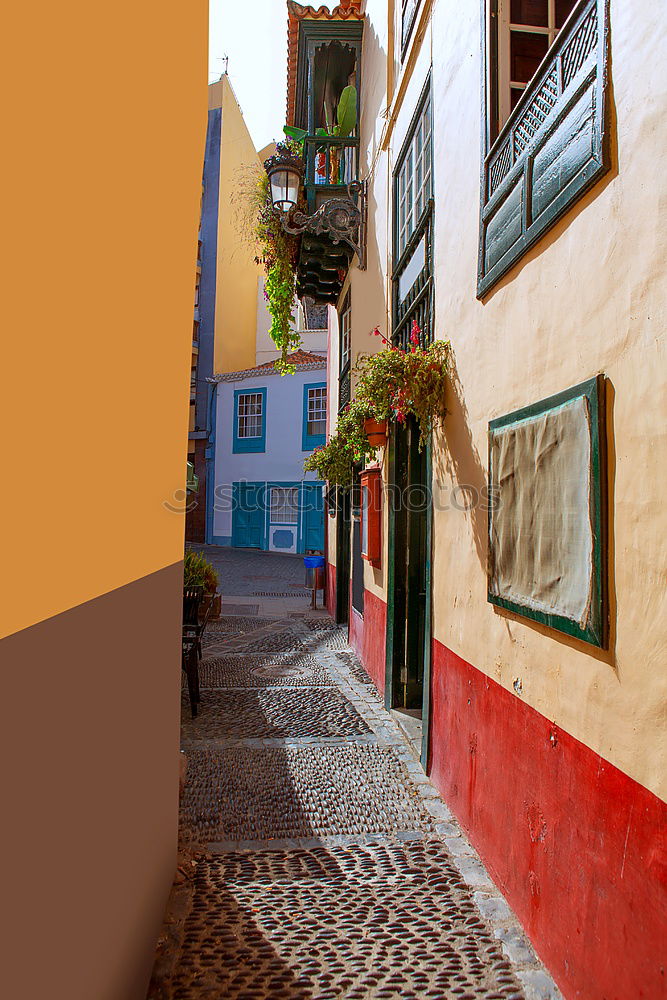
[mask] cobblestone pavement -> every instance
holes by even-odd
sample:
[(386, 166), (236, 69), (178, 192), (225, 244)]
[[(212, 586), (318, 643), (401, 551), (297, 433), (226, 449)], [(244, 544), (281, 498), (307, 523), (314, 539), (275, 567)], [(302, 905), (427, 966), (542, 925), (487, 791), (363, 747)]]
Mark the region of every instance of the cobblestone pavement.
[(327, 1000), (333, 998), (392, 1000), (551, 1000), (560, 996), (529, 945), (513, 915), (415, 757), (361, 665), (346, 644), (345, 632), (323, 613), (305, 612), (303, 598), (297, 611), (281, 619), (226, 614), (208, 633), (201, 670), (202, 697), (198, 718), (191, 719), (186, 697), (183, 701), (182, 746), (187, 758), (187, 776), (181, 799), (181, 861), (159, 946), (148, 1000)]
[(300, 594), (304, 592), (304, 565), (302, 556), (249, 549), (238, 549), (213, 545), (193, 544), (192, 548), (203, 553), (213, 564), (220, 576), (220, 590), (224, 596), (239, 596), (252, 597), (255, 593), (260, 596)]

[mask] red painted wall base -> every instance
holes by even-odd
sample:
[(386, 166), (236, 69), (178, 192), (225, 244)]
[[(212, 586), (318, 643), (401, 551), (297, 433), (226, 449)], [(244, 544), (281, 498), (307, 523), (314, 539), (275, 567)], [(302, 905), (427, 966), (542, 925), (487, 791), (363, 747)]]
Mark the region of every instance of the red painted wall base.
[(352, 647), (357, 653), (364, 667), (380, 692), (384, 693), (385, 683), (387, 604), (370, 591), (364, 590), (364, 613), (362, 618), (350, 605), (350, 625), (349, 640)]
[(665, 969), (667, 926), (667, 806), (661, 800), (438, 642), (434, 640), (431, 674), (430, 776), (464, 828), (566, 997), (584, 1000), (657, 1000), (666, 996)]

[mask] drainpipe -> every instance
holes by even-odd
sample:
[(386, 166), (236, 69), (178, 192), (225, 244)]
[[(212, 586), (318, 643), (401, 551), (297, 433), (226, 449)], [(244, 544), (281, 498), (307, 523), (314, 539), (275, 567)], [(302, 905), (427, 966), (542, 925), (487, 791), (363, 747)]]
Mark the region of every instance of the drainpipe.
[(207, 412), (207, 446), (205, 451), (206, 469), (206, 517), (205, 540), (207, 544), (212, 544), (213, 534), (213, 521), (215, 497), (215, 454), (217, 399), (218, 382), (210, 384)]

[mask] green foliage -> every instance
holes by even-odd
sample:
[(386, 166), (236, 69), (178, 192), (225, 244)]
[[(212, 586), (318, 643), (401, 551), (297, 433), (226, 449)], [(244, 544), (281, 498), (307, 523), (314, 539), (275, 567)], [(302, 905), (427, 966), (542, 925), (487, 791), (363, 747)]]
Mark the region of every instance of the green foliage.
[(364, 429), (364, 422), (369, 416), (367, 409), (355, 398), (339, 417), (336, 431), (327, 443), (314, 450), (304, 463), (304, 471), (315, 471), (319, 478), (338, 485), (351, 485), (353, 466), (357, 463), (364, 464), (376, 451), (370, 444)]
[(384, 337), (385, 349), (373, 355), (361, 355), (354, 368), (357, 374), (356, 397), (371, 416), (378, 420), (394, 419), (401, 424), (412, 413), (420, 426), (420, 448), (421, 450), (435, 423), (445, 416), (445, 398), (450, 348), (448, 342), (438, 341), (422, 348), (419, 328), (414, 322), (410, 337), (411, 347), (408, 352), (391, 345)]
[[(283, 374), (294, 373), (294, 367), (287, 360), (287, 355), (301, 346), (300, 336), (292, 328), (294, 318), (295, 274), (299, 243), (298, 237), (286, 233), (281, 224), (280, 212), (273, 207), (268, 176), (263, 170), (251, 195), (255, 205), (256, 221), (253, 234), (259, 251), (255, 261), (263, 265), (266, 273), (265, 296), (271, 318), (270, 336), (281, 353), (281, 357), (276, 363), (277, 369)], [(295, 155), (301, 150), (298, 142), (293, 138), (279, 145), (277, 150)]]
[(337, 109), (337, 124), (334, 128), (333, 134), (342, 137), (348, 137), (357, 125), (357, 93), (355, 87), (350, 85), (345, 87), (341, 94)]
[(211, 563), (201, 554), (187, 549), (184, 559), (184, 587), (203, 586), (206, 593), (215, 593), (219, 582), (219, 576)]
[(340, 435), (336, 432), (327, 444), (315, 449), (309, 457), (304, 461), (304, 470), (316, 472), (318, 478), (337, 485), (350, 485), (352, 480), (352, 460), (349, 450)]
[(394, 346), (376, 330), (375, 334), (384, 340), (385, 349), (375, 354), (360, 356), (355, 366), (357, 380), (354, 399), (339, 418), (336, 431), (327, 443), (314, 451), (305, 461), (304, 471), (315, 471), (321, 479), (343, 486), (351, 484), (354, 463), (364, 463), (374, 452), (364, 429), (364, 423), (368, 418), (379, 421), (392, 420), (402, 424), (411, 413), (419, 423), (421, 451), (435, 424), (445, 416), (445, 397), (450, 351), (448, 342), (438, 341), (426, 347), (421, 346), (421, 334), (417, 324), (413, 322), (410, 351), (404, 351)]
[(306, 130), (291, 126), (284, 126), (283, 129), (284, 134), (289, 138), (294, 140), (298, 144), (302, 145), (304, 139), (308, 134)]

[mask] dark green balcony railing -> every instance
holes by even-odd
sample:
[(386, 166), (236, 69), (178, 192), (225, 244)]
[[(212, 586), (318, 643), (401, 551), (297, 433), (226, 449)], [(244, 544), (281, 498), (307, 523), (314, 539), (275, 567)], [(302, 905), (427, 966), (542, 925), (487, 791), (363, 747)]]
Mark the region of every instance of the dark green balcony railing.
[(329, 198), (347, 195), (347, 186), (353, 181), (358, 181), (359, 141), (357, 137), (308, 136), (304, 140), (305, 179), (304, 184), (309, 213), (313, 213)]

